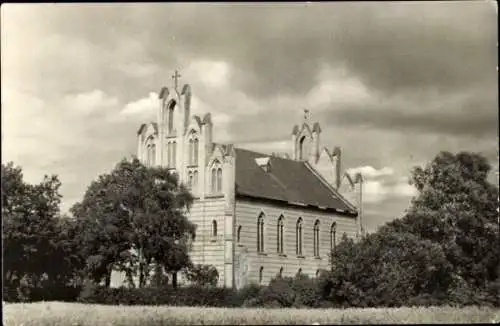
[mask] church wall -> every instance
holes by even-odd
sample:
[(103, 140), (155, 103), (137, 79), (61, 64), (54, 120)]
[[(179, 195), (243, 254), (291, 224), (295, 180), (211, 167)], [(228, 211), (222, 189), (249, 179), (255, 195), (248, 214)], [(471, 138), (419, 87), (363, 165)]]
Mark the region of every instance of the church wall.
[[(259, 282), (259, 268), (264, 266), (263, 275), (263, 283), (267, 283), (279, 273), (281, 267), (283, 267), (283, 276), (295, 276), (299, 269), (305, 274), (315, 278), (317, 269), (328, 269), (330, 265), (330, 228), (333, 222), (337, 223), (336, 239), (338, 244), (344, 232), (350, 237), (356, 237), (356, 218), (292, 206), (288, 206), (236, 198), (236, 210), (235, 229), (241, 226), (240, 238), (236, 245), (235, 269), (236, 279), (243, 279), (243, 283), (255, 282)], [(264, 253), (257, 253), (257, 218), (262, 211), (265, 215), (264, 246)], [(296, 222), (300, 216), (303, 220), (303, 243), (302, 258), (297, 257), (296, 250)], [(277, 224), (281, 214), (285, 219), (284, 228), (284, 255), (277, 253)], [(313, 227), (316, 219), (320, 219), (320, 258), (313, 257)], [(243, 284), (237, 281), (237, 287)]]
[[(189, 254), (194, 264), (199, 264), (212, 265), (216, 267), (219, 274), (219, 286), (224, 285), (226, 278), (232, 279), (231, 275), (227, 275), (225, 263), (225, 235), (224, 228), (226, 219), (224, 209), (225, 202), (224, 197), (221, 196), (212, 198), (208, 197), (203, 200), (196, 199), (188, 215), (188, 219), (197, 225), (196, 234), (196, 238)], [(217, 234), (214, 238), (213, 233), (212, 223), (215, 219), (217, 223)]]

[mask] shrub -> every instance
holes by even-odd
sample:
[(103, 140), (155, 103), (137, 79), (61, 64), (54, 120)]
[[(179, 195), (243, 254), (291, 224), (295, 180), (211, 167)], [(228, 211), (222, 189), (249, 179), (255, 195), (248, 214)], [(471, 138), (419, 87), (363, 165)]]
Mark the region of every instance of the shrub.
[(214, 265), (207, 265), (197, 264), (186, 268), (186, 277), (188, 281), (196, 285), (204, 287), (205, 286), (216, 286), (219, 278), (218, 272)]

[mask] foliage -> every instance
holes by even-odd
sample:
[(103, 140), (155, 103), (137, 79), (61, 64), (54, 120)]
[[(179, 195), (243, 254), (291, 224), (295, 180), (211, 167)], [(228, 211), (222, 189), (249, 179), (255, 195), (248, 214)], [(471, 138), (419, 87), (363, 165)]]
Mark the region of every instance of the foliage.
[(412, 181), (419, 192), (404, 218), (389, 223), (380, 231), (384, 233), (397, 232), (407, 232), (440, 245), (447, 259), (453, 267), (452, 278), (453, 282), (448, 292), (455, 303), (472, 304), (479, 302), (492, 302), (484, 292), (494, 291), (494, 285), (500, 277), (500, 226), (498, 222), (498, 186), (492, 184), (486, 179), (492, 168), (485, 158), (477, 154), (462, 152), (455, 155), (447, 152), (442, 152), (423, 168), (418, 167), (413, 170)]
[(23, 181), (22, 169), (11, 162), (6, 165), (2, 164), (2, 186), (3, 262), (4, 294), (6, 300), (30, 300), (36, 297), (43, 297), (39, 290), (43, 288), (47, 297), (58, 291), (63, 294), (65, 287), (77, 294), (77, 271), (81, 266), (79, 258), (75, 253), (75, 247), (70, 240), (74, 236), (72, 222), (65, 217), (60, 216), (59, 208), (60, 198), (59, 189), (61, 184), (56, 176), (45, 176), (41, 183), (33, 185)]
[(498, 187), (488, 182), (487, 177), (491, 169), (485, 158), (480, 155), (462, 152), (455, 155), (442, 151), (424, 168), (418, 167), (413, 170), (411, 179), (418, 192), (405, 216), (388, 223), (375, 233), (364, 237), (357, 243), (344, 238), (332, 258), (334, 265), (329, 279), (322, 282), (323, 296), (338, 306), (384, 306), (454, 304), (489, 304), (498, 305), (498, 290), (500, 247), (498, 216)]
[(84, 303), (95, 303), (113, 305), (160, 305), (183, 306), (201, 306), (224, 307), (232, 307), (241, 305), (241, 299), (233, 289), (214, 287), (190, 286), (179, 288), (175, 288), (168, 286), (158, 288), (154, 287), (136, 288), (110, 288), (103, 286), (97, 286), (90, 284), (80, 295), (78, 301)]
[(368, 307), (381, 306), (394, 307), (406, 305), (417, 300), (423, 305), (422, 297), (431, 298), (443, 297), (450, 282), (449, 276), (451, 265), (447, 262), (441, 247), (427, 240), (422, 240), (413, 235), (406, 233), (392, 233), (384, 234), (377, 233), (366, 236), (358, 243), (344, 240), (339, 244), (332, 258), (334, 265), (329, 279), (323, 281), (323, 297), (331, 301), (338, 306), (349, 306)]
[(103, 278), (108, 287), (112, 268), (124, 271), (130, 278), (139, 275), (139, 287), (145, 287), (154, 265), (161, 265), (166, 272), (171, 274), (175, 285), (176, 273), (190, 264), (188, 253), (188, 240), (195, 237), (195, 225), (188, 221), (185, 214), (190, 208), (193, 198), (184, 185), (180, 184), (176, 175), (163, 168), (147, 168), (135, 158), (131, 161), (122, 160), (111, 173), (102, 175), (89, 186), (82, 201), (72, 206), (72, 212), (79, 222), (80, 234), (77, 240), (82, 250), (82, 256), (86, 257), (86, 271), (93, 281), (100, 282)]
[(212, 265), (205, 265), (197, 264), (192, 266), (187, 267), (185, 271), (188, 281), (196, 285), (204, 287), (207, 286), (216, 286), (218, 281), (219, 275), (217, 269)]

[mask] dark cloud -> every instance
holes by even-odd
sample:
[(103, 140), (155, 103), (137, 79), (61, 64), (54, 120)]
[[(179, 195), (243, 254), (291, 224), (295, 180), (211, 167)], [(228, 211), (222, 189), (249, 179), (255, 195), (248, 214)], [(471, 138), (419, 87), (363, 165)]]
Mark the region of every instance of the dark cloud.
[(415, 133), (430, 133), (463, 136), (478, 138), (494, 138), (498, 133), (498, 98), (486, 95), (482, 97), (475, 97), (462, 101), (451, 107), (442, 107), (438, 104), (436, 108), (430, 110), (425, 107), (420, 108), (385, 106), (379, 103), (370, 103), (362, 107), (358, 106), (352, 107), (347, 106), (323, 113), (324, 121), (341, 125), (364, 126), (385, 130)]
[[(162, 5), (158, 4), (113, 6), (109, 5), (66, 5), (46, 6), (37, 12), (38, 18), (46, 23), (46, 29), (74, 38), (80, 38), (101, 49), (101, 53), (122, 49), (127, 52), (127, 43), (140, 43), (143, 48), (142, 60), (156, 62), (163, 71), (152, 74), (152, 80), (143, 82), (150, 85), (161, 80), (170, 83), (168, 71), (198, 58), (207, 58), (229, 62), (237, 69), (231, 84), (256, 98), (279, 94), (305, 94), (315, 83), (315, 77), (324, 65), (343, 66), (362, 79), (371, 89), (390, 94), (394, 92), (418, 89), (439, 89), (446, 92), (494, 82), (496, 74), (496, 13), (490, 4), (483, 2), (437, 2), (430, 3), (332, 3), (271, 5), (179, 4)], [(111, 76), (101, 76), (108, 87), (114, 83), (123, 84)]]

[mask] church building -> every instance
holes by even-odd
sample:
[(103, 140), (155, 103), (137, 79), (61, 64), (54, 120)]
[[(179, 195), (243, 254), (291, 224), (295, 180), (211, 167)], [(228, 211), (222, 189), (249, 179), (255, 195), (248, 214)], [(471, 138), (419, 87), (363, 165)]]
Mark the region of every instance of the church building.
[[(201, 116), (191, 115), (191, 87), (187, 84), (178, 90), (176, 72), (174, 89), (162, 88), (159, 95), (160, 101), (156, 121), (141, 125), (137, 133), (137, 156), (145, 165), (166, 167), (179, 175), (181, 181), (189, 187), (195, 199), (187, 218), (197, 225), (197, 234), (190, 253), (193, 263), (213, 265), (218, 269), (220, 286), (240, 288), (251, 282), (265, 284), (278, 275), (291, 276), (301, 272), (315, 278), (321, 269), (329, 269), (331, 252), (344, 233), (353, 238), (360, 232), (360, 221), (357, 206), (339, 192), (345, 177), (341, 170), (341, 150), (336, 146), (332, 151), (320, 145), (321, 128), (318, 122), (312, 123), (306, 110), (303, 121), (289, 129), (292, 145), (289, 155), (261, 153), (217, 142), (213, 137), (214, 126), (210, 113)], [(352, 190), (356, 183), (349, 179), (351, 184), (348, 188)]]

